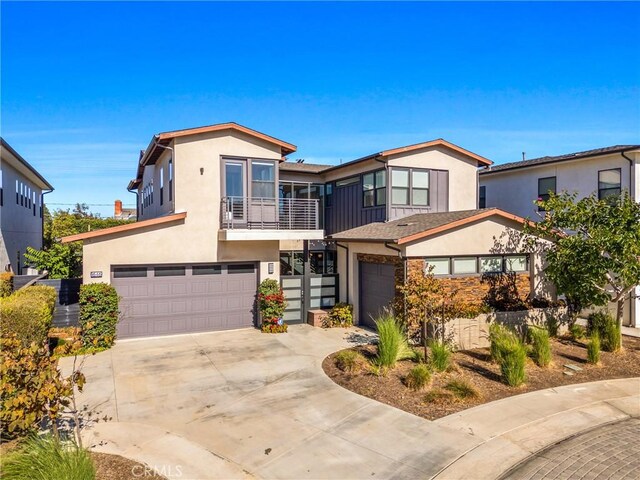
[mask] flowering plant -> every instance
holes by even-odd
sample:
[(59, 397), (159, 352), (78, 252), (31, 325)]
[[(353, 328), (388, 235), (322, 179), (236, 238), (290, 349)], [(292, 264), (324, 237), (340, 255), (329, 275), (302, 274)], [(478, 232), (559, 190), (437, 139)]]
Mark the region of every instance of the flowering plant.
[(281, 332), (286, 332), (287, 326), (282, 321), (282, 317), (286, 308), (287, 304), (284, 294), (278, 282), (272, 279), (266, 279), (260, 285), (258, 291), (258, 304), (262, 320), (262, 331), (274, 333)]

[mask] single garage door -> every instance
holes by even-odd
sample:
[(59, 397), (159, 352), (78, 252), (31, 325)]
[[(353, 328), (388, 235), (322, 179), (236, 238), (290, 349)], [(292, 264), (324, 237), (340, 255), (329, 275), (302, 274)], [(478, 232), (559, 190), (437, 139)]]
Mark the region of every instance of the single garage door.
[(375, 324), (374, 320), (383, 308), (390, 306), (395, 296), (395, 266), (390, 264), (381, 264), (375, 263), (359, 262), (359, 277), (360, 293), (359, 298), (360, 324), (371, 328), (375, 328)]
[(255, 302), (257, 287), (257, 269), (255, 264), (211, 264), (207, 265), (141, 265), (112, 267), (111, 280), (121, 298), (120, 305), (121, 319), (118, 325), (118, 338), (139, 337), (243, 328), (253, 326), (255, 317)]

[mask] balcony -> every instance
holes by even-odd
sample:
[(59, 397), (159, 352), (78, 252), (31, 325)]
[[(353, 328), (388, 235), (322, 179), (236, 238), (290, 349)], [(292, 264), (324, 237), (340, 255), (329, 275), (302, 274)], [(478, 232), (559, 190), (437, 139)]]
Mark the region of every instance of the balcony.
[(319, 200), (314, 199), (226, 197), (221, 199), (221, 208), (220, 217), (221, 221), (220, 240), (318, 240), (323, 238), (323, 231), (319, 225)]

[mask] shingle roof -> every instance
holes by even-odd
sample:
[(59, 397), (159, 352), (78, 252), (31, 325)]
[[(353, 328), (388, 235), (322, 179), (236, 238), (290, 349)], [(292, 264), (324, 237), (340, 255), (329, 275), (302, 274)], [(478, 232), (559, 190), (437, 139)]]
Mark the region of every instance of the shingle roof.
[(523, 168), (538, 165), (572, 160), (602, 155), (612, 153), (617, 153), (640, 148), (640, 145), (615, 145), (601, 148), (578, 152), (556, 156), (547, 156), (521, 161), (507, 163), (493, 166), (479, 171), (480, 175), (484, 175), (502, 171)]
[(393, 221), (372, 223), (334, 234), (329, 237), (334, 240), (384, 242), (405, 243), (422, 238), (484, 218), (495, 215), (514, 220), (522, 223), (526, 220), (496, 208), (481, 209), (435, 213), (428, 213), (416, 214)]
[(307, 173), (319, 173), (334, 166), (330, 165), (313, 164), (301, 162), (303, 163), (285, 161), (280, 163), (279, 168), (281, 170), (294, 172)]

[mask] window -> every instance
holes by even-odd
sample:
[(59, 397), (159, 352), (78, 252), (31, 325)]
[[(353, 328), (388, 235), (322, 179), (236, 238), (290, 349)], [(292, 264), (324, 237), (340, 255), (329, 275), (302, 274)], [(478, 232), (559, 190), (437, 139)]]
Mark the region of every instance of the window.
[(453, 258), (452, 262), (453, 266), (453, 274), (470, 274), (477, 273), (477, 261), (476, 257), (459, 257), (457, 258)]
[(221, 265), (201, 265), (197, 266), (192, 266), (192, 275), (214, 275), (221, 274)]
[(486, 186), (480, 186), (479, 189), (479, 198), (478, 207), (482, 209), (482, 208), (486, 208)]
[(356, 184), (359, 182), (359, 177), (355, 176), (339, 180), (335, 182), (337, 188), (338, 187), (343, 187)]
[(325, 206), (330, 208), (333, 204), (333, 184), (328, 182), (325, 186)]
[(505, 258), (505, 270), (508, 272), (525, 272), (529, 269), (527, 263), (528, 258), (527, 256), (510, 256)]
[(2, 170), (0, 170), (0, 206), (3, 206), (3, 183)]
[(15, 183), (16, 187), (16, 204), (19, 204), (19, 182), (17, 179)]
[(391, 180), (392, 192), (392, 204), (397, 205), (409, 205), (409, 169), (398, 169), (394, 168), (391, 175), (392, 181)]
[(412, 195), (412, 205), (423, 206), (429, 206), (429, 172), (426, 170), (412, 170), (412, 183), (411, 187)]
[(310, 272), (313, 274), (331, 274), (335, 273), (335, 262), (336, 252), (331, 250), (327, 250), (323, 251), (311, 251), (309, 254)]
[(301, 251), (280, 251), (280, 275), (304, 275), (304, 253)]
[(621, 169), (612, 169), (608, 170), (603, 170), (598, 172), (598, 198), (603, 199), (615, 196), (615, 197), (620, 196), (621, 190)]
[(446, 275), (450, 274), (450, 258), (430, 258), (425, 261), (425, 266), (428, 272), (429, 267), (431, 267), (431, 273), (434, 275)]
[(503, 261), (502, 257), (480, 257), (479, 261), (480, 267), (480, 273), (501, 273), (503, 270)]
[(117, 267), (113, 269), (113, 274), (114, 278), (126, 278), (143, 277), (147, 277), (147, 267)]
[(160, 169), (160, 174), (159, 178), (160, 182), (160, 193), (159, 191), (160, 197), (160, 203), (161, 207), (163, 205), (164, 197), (164, 169), (162, 166)]
[(274, 162), (253, 161), (251, 165), (252, 175), (252, 197), (257, 198), (275, 198), (275, 166)]
[[(556, 177), (554, 176), (552, 177), (538, 178), (538, 199), (543, 201), (547, 201), (550, 197), (550, 195), (556, 193)], [(540, 211), (544, 211), (543, 207), (539, 205), (538, 210)]]
[(377, 170), (379, 171), (367, 173), (362, 176), (363, 196), (363, 206), (366, 207), (386, 205), (386, 174), (385, 170)]
[(185, 276), (186, 269), (185, 266), (163, 266), (159, 267), (154, 267), (154, 277), (177, 276)]
[(228, 265), (227, 268), (229, 274), (252, 273), (254, 273), (255, 269), (254, 265), (252, 264), (236, 264), (234, 265)]
[(170, 156), (168, 166), (169, 186), (168, 184), (169, 190), (169, 201), (173, 201), (173, 192), (172, 194), (173, 188), (173, 164), (172, 159)]
[(36, 193), (34, 190), (33, 195), (32, 203), (33, 207), (33, 215), (36, 216)]

